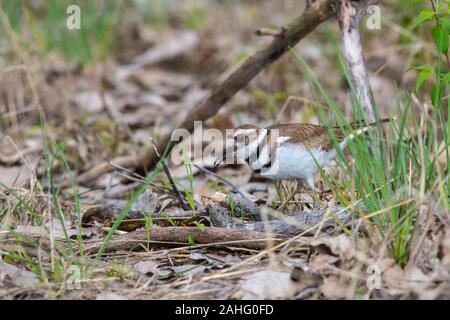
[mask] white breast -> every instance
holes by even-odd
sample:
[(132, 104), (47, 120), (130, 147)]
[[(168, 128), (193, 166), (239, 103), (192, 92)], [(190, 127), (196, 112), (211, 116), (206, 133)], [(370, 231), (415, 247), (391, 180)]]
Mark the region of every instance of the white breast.
[(297, 178), (307, 180), (311, 178), (319, 171), (319, 167), (327, 166), (329, 162), (335, 158), (336, 155), (335, 148), (328, 151), (322, 150), (321, 148), (309, 149), (302, 145), (287, 142), (279, 145), (272, 159), (272, 164), (270, 168), (264, 169), (261, 170), (261, 175), (268, 178), (278, 180), (288, 180)]

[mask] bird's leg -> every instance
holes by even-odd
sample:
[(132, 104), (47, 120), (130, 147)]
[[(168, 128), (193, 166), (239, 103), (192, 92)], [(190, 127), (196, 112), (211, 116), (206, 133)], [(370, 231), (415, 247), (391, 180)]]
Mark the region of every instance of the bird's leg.
[(314, 178), (312, 177), (308, 178), (306, 181), (308, 186), (311, 190), (315, 192), (316, 190), (315, 191)]
[(296, 179), (297, 184), (296, 186), (296, 190), (295, 192), (297, 193), (301, 191), (303, 188), (304, 190), (304, 185), (302, 180), (300, 179)]
[(323, 181), (320, 181), (320, 190), (319, 195), (321, 200), (325, 199), (324, 198), (324, 195), (331, 192), (333, 190), (329, 189), (324, 189)]
[(314, 179), (315, 178), (311, 177), (307, 179), (306, 182), (308, 186), (311, 191), (309, 194), (310, 194), (314, 201), (315, 202), (320, 202), (320, 194), (321, 194), (320, 190), (316, 189), (314, 183)]

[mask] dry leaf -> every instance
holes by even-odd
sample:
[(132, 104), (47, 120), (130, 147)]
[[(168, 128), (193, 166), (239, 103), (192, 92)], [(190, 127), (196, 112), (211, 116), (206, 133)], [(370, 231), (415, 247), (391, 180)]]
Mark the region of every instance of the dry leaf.
[(423, 273), (418, 267), (412, 267), (405, 271), (405, 281), (409, 284), (410, 290), (414, 292), (420, 299), (435, 299), (439, 292), (435, 290), (437, 286), (433, 282), (431, 278)]
[(263, 270), (255, 273), (246, 278), (241, 288), (242, 294), (242, 299), (247, 300), (256, 299), (260, 300), (265, 299), (286, 299), (293, 298), (302, 288), (301, 284), (292, 280), (289, 272), (281, 272), (270, 270)]
[(134, 267), (139, 273), (146, 275), (159, 275), (158, 269), (158, 265), (155, 261), (151, 260), (144, 260), (146, 261), (141, 261), (135, 264)]
[(190, 259), (197, 261), (207, 261), (209, 265), (213, 266), (214, 268), (221, 269), (225, 267), (231, 266), (237, 263), (242, 261), (242, 259), (237, 256), (229, 254), (222, 256), (217, 254), (211, 253), (205, 254), (198, 252), (194, 252), (189, 255)]
[(98, 295), (97, 294), (96, 300), (127, 300), (127, 298), (123, 296), (113, 292), (104, 292)]
[[(3, 273), (7, 274), (7, 275), (15, 285), (24, 288), (35, 288), (38, 283), (39, 283), (38, 279), (34, 273), (30, 271), (16, 267), (16, 266), (0, 261), (0, 274)], [(1, 275), (0, 279), (3, 278)]]
[(196, 265), (184, 264), (186, 265), (175, 266), (172, 268), (174, 272), (184, 275), (193, 275), (195, 274), (204, 272), (207, 268), (206, 266), (202, 265)]
[(391, 267), (384, 271), (382, 279), (382, 285), (387, 291), (390, 295), (398, 295), (404, 293), (408, 288), (404, 281), (404, 272), (398, 265), (394, 263)]
[(327, 236), (318, 239), (311, 242), (311, 245), (314, 246), (324, 245), (329, 248), (332, 253), (338, 256), (342, 259), (349, 260), (354, 256), (355, 251), (352, 240), (345, 234), (341, 234), (335, 237)]
[(94, 114), (103, 111), (107, 103), (110, 107), (114, 105), (114, 100), (111, 95), (106, 94), (102, 98), (102, 93), (94, 91), (87, 91), (85, 92), (81, 92), (76, 95), (73, 99), (74, 102), (77, 107), (84, 111), (86, 111)]
[(149, 213), (154, 213), (156, 209), (158, 203), (158, 199), (157, 194), (156, 194), (149, 188), (147, 188), (138, 198), (136, 202), (131, 206), (131, 210), (134, 211), (144, 212)]
[(331, 265), (332, 265), (338, 261), (339, 261), (339, 258), (325, 253), (319, 253), (313, 257), (308, 265), (311, 269), (313, 271), (318, 272), (322, 272), (326, 271), (329, 267)]
[[(18, 166), (8, 167), (0, 166), (0, 181), (4, 184), (9, 188), (21, 186), (25, 182), (29, 180), (33, 177), (33, 172), (29, 167), (25, 165), (20, 165), (22, 166)], [(33, 163), (33, 171), (35, 166)]]
[(348, 289), (347, 285), (343, 283), (335, 276), (331, 276), (326, 278), (325, 278), (320, 288), (321, 291), (326, 298), (333, 299), (337, 299), (346, 298), (348, 295)]

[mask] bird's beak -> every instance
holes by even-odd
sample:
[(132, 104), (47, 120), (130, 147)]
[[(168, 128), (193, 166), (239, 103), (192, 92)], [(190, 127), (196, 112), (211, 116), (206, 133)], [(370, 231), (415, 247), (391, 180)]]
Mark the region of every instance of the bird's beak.
[(218, 167), (227, 157), (228, 154), (232, 154), (236, 151), (236, 147), (235, 146), (231, 146), (225, 149), (224, 148), (223, 154), (215, 160), (214, 164), (214, 168)]

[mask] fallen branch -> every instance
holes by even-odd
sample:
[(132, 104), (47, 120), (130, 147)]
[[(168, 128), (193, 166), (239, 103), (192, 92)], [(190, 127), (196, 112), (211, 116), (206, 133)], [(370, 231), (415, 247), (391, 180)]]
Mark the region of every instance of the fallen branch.
[[(107, 227), (111, 227), (123, 211), (125, 207), (116, 205), (103, 205), (90, 208), (82, 215), (82, 224), (85, 226), (94, 225), (95, 223), (99, 223)], [(147, 220), (149, 219), (149, 214), (140, 211), (130, 210), (119, 226), (118, 229), (122, 231), (133, 231), (139, 228), (145, 227)], [(196, 210), (196, 211), (191, 210), (189, 211), (184, 211), (167, 214), (158, 213), (150, 215), (151, 218), (154, 223), (161, 223), (160, 220), (169, 224), (169, 220), (186, 219), (194, 221), (200, 219), (205, 216), (205, 212)]]
[[(292, 47), (324, 21), (335, 15), (334, 5), (334, 0), (317, 0), (309, 2), (304, 12), (290, 24), (284, 28), (287, 31), (281, 36), (275, 37), (271, 43), (266, 48), (261, 50), (250, 57), (220, 85), (212, 91), (211, 95), (200, 103), (197, 107), (187, 114), (186, 118), (178, 125), (172, 129), (183, 128), (192, 131), (194, 127), (194, 121), (204, 121), (215, 115), (225, 103), (229, 101), (237, 92), (243, 88), (257, 75), (265, 68), (279, 58)], [(143, 172), (146, 168), (151, 170), (157, 162), (158, 158), (152, 147), (147, 147), (141, 153), (136, 155), (118, 157), (112, 161), (118, 165), (129, 168), (133, 168), (139, 172)], [(96, 179), (111, 170), (110, 166), (105, 162), (85, 172), (78, 177), (78, 182), (82, 184)], [(158, 142), (158, 150), (165, 150), (169, 151), (179, 142), (171, 141), (171, 131)]]
[(293, 236), (297, 235), (309, 229), (313, 226), (321, 224), (320, 228), (328, 232), (331, 232), (351, 221), (354, 215), (354, 211), (338, 206), (330, 210), (330, 216), (327, 217), (328, 208), (320, 206), (316, 206), (310, 211), (302, 211), (286, 216), (279, 212), (266, 207), (260, 209), (265, 211), (270, 220), (244, 223), (243, 221), (237, 218), (232, 218), (229, 211), (220, 205), (216, 204), (209, 204), (206, 208), (212, 224), (217, 227), (240, 230), (247, 232), (265, 232), (270, 231), (278, 235)]
[[(148, 232), (145, 230), (139, 230), (114, 237), (108, 246), (105, 252), (122, 251), (128, 251), (138, 249), (141, 245), (145, 245), (157, 242), (159, 243), (177, 245), (188, 245), (188, 238), (192, 238), (195, 244), (226, 245), (231, 245), (235, 247), (243, 247), (251, 249), (260, 250), (265, 249), (269, 240), (278, 243), (288, 239), (286, 236), (276, 235), (270, 240), (265, 233), (257, 232), (235, 230), (213, 227), (207, 227), (203, 230), (197, 227), (153, 227)], [(85, 252), (92, 254), (96, 252), (100, 249), (102, 242), (85, 245)]]
[[(142, 229), (114, 236), (104, 252), (112, 252), (138, 250), (142, 250), (142, 245), (147, 246), (147, 244), (171, 246), (189, 246), (189, 239), (192, 239), (196, 245), (225, 246), (239, 247), (257, 250), (262, 250), (266, 248), (268, 241), (277, 244), (290, 239), (286, 235), (275, 235), (268, 237), (266, 233), (254, 231), (249, 231), (211, 227), (206, 227), (202, 230), (197, 227), (166, 227), (154, 226), (148, 230)], [(54, 242), (50, 241), (49, 235), (42, 232), (28, 232), (21, 234), (29, 240), (38, 243), (41, 247), (46, 249), (55, 248), (62, 252), (67, 250), (67, 243), (63, 237), (54, 237)], [(96, 254), (103, 244), (103, 240), (97, 240), (93, 243), (88, 240), (84, 242), (84, 252), (87, 254)], [(16, 237), (13, 236), (2, 239), (2, 243), (7, 249), (9, 245), (14, 245), (17, 241)], [(77, 241), (73, 239), (72, 246), (77, 247)]]

